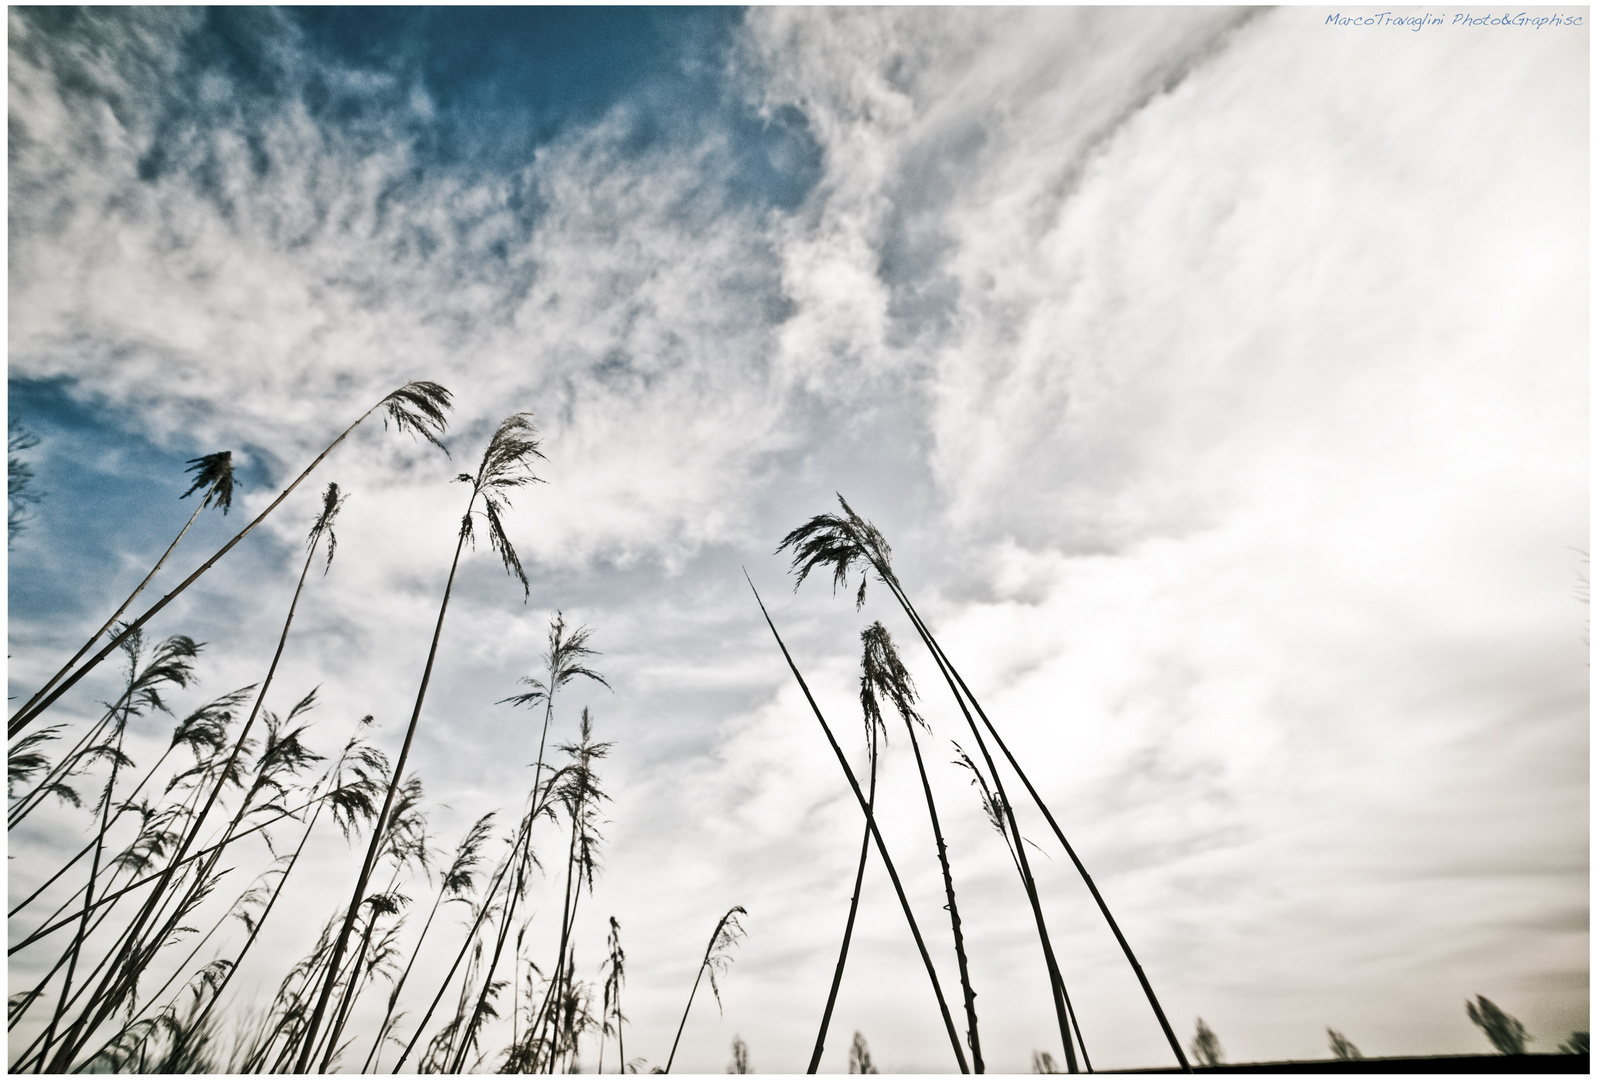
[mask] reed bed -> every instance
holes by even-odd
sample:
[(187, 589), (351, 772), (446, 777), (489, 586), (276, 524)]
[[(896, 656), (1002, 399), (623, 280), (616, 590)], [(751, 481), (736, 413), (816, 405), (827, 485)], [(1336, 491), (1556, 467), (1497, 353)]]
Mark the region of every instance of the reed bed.
[[(236, 490), (231, 453), (222, 451), (188, 461), (187, 491), (198, 500), (152, 568), (91, 636), (13, 713), (8, 728), (8, 830), (25, 825), (42, 809), (77, 820), (91, 836), (11, 910), (11, 957), (24, 953), (39, 977), (7, 1001), (12, 1072), (575, 1072), (593, 1051), (598, 1071), (649, 1069), (644, 1058), (627, 1059), (626, 963), (621, 924), (588, 911), (606, 844), (604, 765), (611, 750), (590, 707), (567, 707), (574, 684), (608, 691), (589, 628), (552, 616), (541, 668), (498, 704), (538, 725), (537, 751), (516, 813), (484, 812), (446, 849), (430, 822), (436, 808), (411, 760), (418, 730), (441, 723), (428, 692), (448, 652), (447, 617), (460, 570), (482, 539), (527, 600), (531, 584), (506, 528), (512, 496), (542, 482), (534, 470), (544, 453), (530, 413), (514, 412), (495, 429), (473, 470), (453, 477), (468, 488), (423, 665), (397, 675), (417, 687), (397, 754), (375, 745), (373, 717), (320, 716), (319, 688), (301, 688), (285, 709), (282, 686), (296, 678), (285, 658), (299, 612), (320, 602), (316, 581), (336, 572), (337, 526), (347, 493), (328, 482), (311, 518), (295, 586), (281, 597), (282, 629), (249, 682), (176, 715), (171, 706), (195, 688), (206, 645), (181, 634), (149, 639), (147, 624), (285, 502), (355, 429), (372, 415), (443, 450), (451, 394), (434, 382), (410, 382), (378, 401), (338, 436), (246, 526), (159, 600), (129, 616), (206, 508), (228, 513)], [(985, 1072), (976, 996), (943, 820), (927, 769), (933, 728), (894, 638), (879, 618), (861, 630), (859, 692), (866, 772), (863, 785), (758, 593), (754, 598), (864, 817), (851, 896), (807, 1068), (818, 1071), (846, 971), (869, 860), (880, 859), (926, 972), (931, 998), (958, 1071)], [(893, 569), (887, 539), (840, 498), (841, 513), (815, 516), (782, 539), (798, 586), (814, 571), (831, 571), (835, 590), (860, 573), (855, 609), (863, 608), (872, 576), (886, 589), (951, 692), (974, 753), (954, 748), (1016, 872), (1035, 927), (1067, 1071), (1093, 1067), (1048, 930), (1010, 786), (1018, 780), (1081, 875), (1136, 975), (1181, 1067), (1188, 1067), (1150, 984), (1104, 900), (1036, 788), (914, 607)], [(362, 858), (347, 880), (324, 884), (348, 896), (317, 913), (300, 956), (262, 956), (267, 926), (281, 941), (285, 893), (305, 876), (305, 853), (334, 834)], [(899, 723), (916, 765), (927, 831), (893, 856), (879, 826), (878, 766)], [(661, 1072), (671, 1072), (702, 983), (717, 1002), (748, 912), (734, 904), (713, 925)], [(122, 658), (120, 689), (87, 722), (73, 723), (50, 710), (111, 655)], [(948, 928), (919, 922), (899, 869), (912, 849), (941, 885)], [(277, 964), (266, 1003), (248, 1006), (236, 975), (249, 961), (252, 972)], [(609, 930), (600, 963), (578, 961), (579, 927)], [(848, 1053), (850, 1072), (875, 1072), (864, 1036), (855, 1031)], [(952, 1008), (933, 950), (952, 959), (961, 999)], [(140, 765), (133, 751), (169, 722), (152, 764)], [(737, 1037), (730, 1071), (751, 1072), (749, 1047)], [(540, 881), (552, 903), (533, 911), (529, 893)]]
[[(559, 704), (574, 681), (610, 686), (594, 665), (591, 631), (554, 614), (542, 670), (500, 705), (534, 710), (540, 733), (530, 786), (514, 819), (493, 811), (477, 817), (444, 860), (429, 822), (433, 806), (409, 760), (440, 654), (452, 592), (463, 561), (482, 539), (528, 597), (530, 584), (506, 528), (513, 493), (541, 482), (532, 469), (543, 456), (530, 413), (514, 413), (496, 428), (474, 471), (454, 477), (469, 488), (408, 726), (393, 758), (373, 743), (374, 719), (320, 718), (315, 687), (277, 712), (297, 613), (317, 601), (313, 579), (335, 573), (336, 523), (347, 494), (334, 482), (323, 490), (276, 641), (256, 680), (176, 716), (170, 704), (196, 684), (204, 645), (180, 633), (151, 643), (145, 626), (270, 515), (371, 415), (443, 449), (451, 394), (434, 382), (411, 382), (386, 396), (342, 432), (254, 519), (182, 581), (134, 617), (128, 614), (171, 560), (202, 510), (231, 508), (236, 487), (231, 452), (191, 459), (187, 491), (197, 502), (152, 568), (78, 649), (14, 711), (8, 726), (8, 828), (16, 830), (43, 807), (78, 818), (93, 836), (10, 910), (12, 956), (29, 953), (43, 976), (7, 1002), (13, 1073), (105, 1072), (566, 1071), (580, 1068), (582, 1049), (614, 1047), (614, 1069), (625, 1072), (625, 975), (620, 923), (611, 916), (606, 957), (592, 975), (577, 962), (576, 934), (602, 862), (605, 793), (600, 772), (610, 748), (587, 706), (572, 723)], [(307, 847), (332, 831), (364, 853), (347, 902), (327, 913), (304, 955), (284, 960), (267, 1004), (247, 1008), (234, 977), (251, 957), (259, 970), (262, 932), (281, 923), (285, 891), (304, 873)], [(123, 658), (121, 690), (87, 723), (42, 718), (112, 654)], [(562, 897), (557, 919), (522, 914), (530, 886), (542, 875)], [(165, 714), (174, 724), (152, 764), (134, 761), (128, 734), (137, 729), (145, 746)], [(456, 957), (442, 981), (419, 977), (424, 945)], [(712, 983), (728, 961), (723, 947), (708, 959)], [(312, 747), (335, 734), (341, 749), (330, 757)], [(724, 940), (739, 930), (735, 916), (717, 928)]]

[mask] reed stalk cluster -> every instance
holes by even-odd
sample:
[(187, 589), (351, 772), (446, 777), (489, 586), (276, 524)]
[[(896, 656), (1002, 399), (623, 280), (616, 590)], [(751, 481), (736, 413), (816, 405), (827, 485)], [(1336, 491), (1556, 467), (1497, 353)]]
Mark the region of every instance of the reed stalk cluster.
[[(501, 705), (530, 709), (539, 731), (530, 787), (513, 819), (492, 811), (473, 821), (446, 861), (436, 849), (424, 784), (409, 767), (418, 729), (441, 720), (425, 715), (458, 571), (481, 538), (529, 596), (529, 581), (505, 527), (512, 494), (535, 483), (541, 444), (528, 413), (513, 413), (492, 434), (475, 471), (454, 477), (468, 489), (430, 642), (397, 756), (375, 745), (373, 716), (334, 724), (336, 755), (313, 749), (329, 725), (314, 718), (319, 691), (311, 688), (286, 709), (274, 703), (292, 674), (295, 615), (315, 600), (314, 580), (335, 571), (336, 524), (347, 494), (334, 482), (323, 490), (276, 642), (256, 681), (205, 702), (178, 720), (170, 705), (195, 684), (203, 645), (182, 634), (151, 642), (146, 625), (272, 514), (360, 424), (373, 415), (442, 449), (451, 396), (435, 382), (411, 382), (382, 399), (340, 434), (244, 528), (160, 599), (129, 616), (206, 508), (231, 509), (235, 486), (231, 453), (218, 452), (189, 461), (194, 509), (153, 567), (96, 631), (11, 715), (8, 762), (9, 830), (20, 827), (44, 807), (82, 818), (92, 837), (10, 912), (12, 957), (22, 953), (43, 976), (8, 1001), (11, 1072), (87, 1072), (578, 1071), (582, 1051), (615, 1042), (616, 1071), (623, 1070), (625, 959), (618, 920), (610, 918), (607, 954), (590, 979), (576, 954), (576, 930), (600, 867), (606, 796), (598, 771), (609, 751), (587, 706), (572, 727), (557, 703), (575, 680), (609, 687), (592, 665), (591, 630), (552, 618), (543, 669)], [(233, 978), (252, 956), (252, 973), (272, 963), (256, 948), (269, 921), (283, 938), (283, 897), (314, 837), (332, 830), (363, 857), (349, 863), (348, 899), (313, 925), (305, 954), (284, 961), (269, 1002), (250, 1009)], [(121, 690), (89, 723), (40, 722), (83, 678), (114, 655), (123, 659)], [(144, 744), (164, 713), (175, 722), (162, 754), (145, 767), (130, 756), (130, 731)], [(729, 912), (701, 969), (714, 982), (740, 927)], [(541, 875), (562, 897), (558, 914), (527, 911), (528, 892)], [(426, 947), (432, 960), (454, 956), (441, 981), (416, 963)]]
[[(860, 700), (866, 731), (867, 789), (864, 793), (842, 748), (756, 590), (756, 600), (784, 658), (830, 746), (865, 818), (865, 831), (841, 947), (807, 1071), (815, 1073), (822, 1056), (845, 966), (873, 840), (921, 956), (954, 1060), (961, 1072), (985, 1072), (976, 1004), (950, 860), (920, 742), (932, 729), (916, 708), (916, 691), (887, 628), (877, 619), (862, 632)], [(790, 552), (796, 590), (814, 570), (831, 571), (834, 592), (860, 573), (855, 610), (863, 609), (872, 576), (886, 589), (930, 656), (952, 696), (977, 751), (976, 760), (954, 743), (959, 765), (970, 771), (988, 821), (1001, 837), (1016, 872), (1034, 924), (1067, 1070), (1093, 1069), (1049, 931), (1038, 886), (1006, 780), (993, 751), (997, 749), (1080, 874), (1136, 976), (1175, 1058), (1185, 1072), (1191, 1068), (1147, 977), (1094, 882), (1030, 778), (915, 608), (892, 567), (890, 544), (876, 527), (856, 513), (840, 495), (841, 514), (819, 514), (788, 533), (776, 553)], [(880, 746), (886, 742), (883, 702), (901, 719), (915, 760), (944, 891), (964, 1015), (963, 1036), (953, 1016), (937, 969), (877, 823), (876, 779)], [(858, 1066), (858, 1045), (850, 1058)]]

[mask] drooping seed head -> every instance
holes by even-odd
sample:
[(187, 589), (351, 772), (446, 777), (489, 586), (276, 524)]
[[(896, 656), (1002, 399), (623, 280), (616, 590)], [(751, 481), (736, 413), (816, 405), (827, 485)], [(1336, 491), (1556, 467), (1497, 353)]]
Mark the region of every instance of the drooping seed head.
[[(514, 548), (504, 531), (502, 515), (510, 506), (508, 490), (543, 481), (532, 472), (533, 459), (543, 459), (530, 412), (515, 413), (503, 421), (491, 439), (475, 477), (462, 473), (454, 479), (473, 485), (474, 495), (481, 494), (484, 500), (484, 515), (488, 523), (491, 548), (501, 557), (507, 572), (518, 578), (524, 587), (524, 596), (530, 595), (530, 585)], [(461, 524), (460, 535), (475, 544), (473, 511), (469, 509)]]
[(209, 506), (214, 499), (225, 515), (230, 507), (233, 491), (234, 479), (231, 451), (223, 451), (189, 460), (187, 471), (195, 474), (191, 487), (179, 498), (184, 498), (204, 488), (206, 492), (201, 506)]
[(451, 393), (439, 384), (428, 381), (411, 381), (384, 398), (380, 404), (385, 410), (385, 428), (391, 418), (398, 430), (421, 436), (448, 454), (448, 450), (440, 440), (447, 427), (446, 411), (452, 407)]
[(915, 693), (912, 679), (897, 653), (890, 635), (878, 620), (862, 632), (863, 653), (860, 698), (868, 729), (876, 725), (886, 740), (886, 730), (881, 717), (878, 695), (885, 696), (905, 721), (928, 726), (914, 709)]
[(324, 575), (329, 569), (335, 553), (337, 541), (333, 527), (333, 522), (347, 498), (340, 490), (336, 482), (330, 482), (324, 492), (322, 508), (308, 536), (308, 550), (312, 549), (324, 534), (327, 538), (326, 562), (324, 568)]
[[(856, 564), (870, 565), (884, 582), (897, 583), (891, 567), (891, 551), (884, 537), (872, 524), (859, 517), (839, 494), (838, 499), (844, 511), (843, 516), (828, 514), (818, 515), (789, 533), (777, 547), (777, 554), (791, 547), (794, 552), (791, 568), (797, 575), (795, 590), (812, 570), (822, 567), (832, 568), (834, 591), (846, 582)], [(867, 578), (863, 572), (856, 598), (857, 611), (864, 603)]]

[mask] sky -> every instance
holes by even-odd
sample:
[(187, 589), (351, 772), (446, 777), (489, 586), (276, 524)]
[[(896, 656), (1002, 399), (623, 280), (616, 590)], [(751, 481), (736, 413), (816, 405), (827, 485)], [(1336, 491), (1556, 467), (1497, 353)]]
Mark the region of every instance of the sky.
[[(627, 1055), (664, 1065), (709, 931), (733, 904), (749, 912), (719, 997), (695, 999), (673, 1071), (723, 1073), (736, 1034), (759, 1072), (804, 1071), (846, 918), (863, 817), (749, 593), (748, 572), (859, 771), (859, 631), (880, 619), (900, 644), (935, 735), (925, 744), (961, 908), (989, 1071), (1028, 1071), (1034, 1049), (1063, 1058), (1034, 927), (1014, 870), (953, 753), (963, 722), (887, 590), (871, 585), (862, 611), (815, 576), (796, 591), (777, 542), (842, 496), (890, 540), (898, 577), (1072, 839), (1185, 1043), (1201, 1016), (1234, 1062), (1326, 1057), (1329, 1026), (1371, 1055), (1487, 1052), (1463, 1005), (1483, 994), (1523, 1021), (1542, 1051), (1588, 1025), (1588, 42), (1586, 25), (1467, 25), (1332, 25), (1332, 8), (492, 8), (9, 9), (9, 415), (41, 439), (28, 455), (42, 499), (8, 553), (9, 694), (27, 696), (116, 607), (187, 520), (185, 461), (231, 449), (242, 487), (230, 515), (203, 514), (154, 588), (196, 567), (362, 412), (407, 379), (434, 379), (454, 393), (448, 453), (368, 420), (251, 536), (150, 626), (206, 642), (187, 706), (262, 678), (325, 483), (347, 491), (336, 560), (307, 586), (268, 706), (281, 711), (318, 686), (316, 746), (334, 751), (365, 713), (391, 753), (403, 736), (449, 568), (468, 470), (502, 417), (531, 411), (545, 457), (506, 522), (531, 584), (527, 597), (484, 544), (462, 560), (413, 754), (440, 849), (489, 809), (515, 815), (536, 753), (536, 716), (501, 703), (539, 670), (551, 617), (587, 627), (609, 689), (580, 680), (557, 696), (556, 736), (569, 741), (584, 705), (607, 741), (604, 863), (578, 927), (578, 968), (596, 980), (609, 915), (628, 950)], [(822, 1071), (842, 1071), (856, 1030), (884, 1072), (953, 1072), (935, 1003), (884, 871), (873, 859)], [(1172, 1057), (1113, 938), (1040, 815), (1017, 805), (1064, 976), (1096, 1068), (1168, 1065)], [(947, 988), (958, 988), (931, 834), (905, 739), (889, 735), (879, 818)], [(362, 852), (330, 834), (229, 993), (260, 1006), (351, 888)], [(23, 897), (87, 836), (87, 815), (52, 807), (10, 835), (10, 896)], [(559, 876), (534, 884), (527, 954), (545, 965), (558, 934)], [(109, 663), (61, 700), (52, 721), (84, 723), (117, 683)], [(159, 755), (169, 722), (153, 717), (130, 735), (140, 764)], [(13, 957), (12, 993), (37, 979), (39, 958)], [(559, 830), (536, 841), (558, 867)], [(441, 975), (448, 943), (418, 961)]]

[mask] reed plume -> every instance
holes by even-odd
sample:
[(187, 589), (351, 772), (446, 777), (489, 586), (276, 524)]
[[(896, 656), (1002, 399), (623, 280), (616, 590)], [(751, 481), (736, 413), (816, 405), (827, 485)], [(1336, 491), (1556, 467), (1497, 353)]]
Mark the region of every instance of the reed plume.
[(913, 749), (926, 802), (944, 885), (968, 1025), (968, 1044), (971, 1048), (973, 1070), (979, 1074), (985, 1071), (980, 1045), (974, 991), (971, 985), (961, 923), (945, 841), (938, 818), (936, 806), (917, 736), (917, 727), (930, 731), (926, 721), (914, 710), (915, 692), (910, 675), (903, 664), (885, 627), (878, 620), (862, 633), (863, 646), (861, 700), (868, 713), (881, 723), (878, 695), (887, 698), (904, 723)]
[(478, 819), (471, 827), (457, 848), (451, 863), (441, 876), (440, 887), (413, 950), (410, 960), (391, 990), (385, 1015), (375, 1040), (361, 1071), (366, 1072), (380, 1055), (380, 1050), (394, 1022), (397, 1002), (440, 906), (449, 901), (468, 902), (476, 883), (476, 872), (481, 860), (481, 851), (490, 834), (495, 813), (491, 811)]
[[(840, 950), (823, 1015), (806, 1073), (813, 1074), (817, 1071), (825, 1046), (826, 1037), (841, 984), (863, 887), (863, 878), (870, 850), (871, 832), (869, 825), (863, 829), (860, 855)], [(886, 729), (869, 675), (862, 673), (860, 697), (865, 725), (869, 768), (867, 803), (868, 814), (874, 814), (878, 761), (878, 740), (886, 741)], [(868, 654), (862, 665), (869, 662), (869, 645)]]
[[(132, 991), (142, 969), (177, 925), (178, 913), (188, 907), (189, 899), (181, 902), (142, 948), (137, 945), (143, 930), (152, 920), (174, 878), (176, 868), (198, 838), (208, 816), (230, 781), (235, 782), (249, 737), (277, 671), (297, 609), (298, 602), (319, 544), (327, 540), (329, 566), (336, 541), (333, 524), (345, 500), (336, 483), (330, 483), (323, 494), (323, 505), (309, 532), (305, 560), (272, 658), (249, 715), (236, 737), (230, 756), (222, 766), (198, 813), (194, 816), (165, 876), (145, 901), (118, 959), (113, 963), (100, 990), (81, 1013), (57, 1055), (56, 1063), (64, 1069), (92, 1032), (107, 1019), (120, 1001)], [(223, 840), (236, 831), (260, 790), (259, 779), (270, 774), (268, 769), (249, 790), (226, 829)], [(221, 847), (193, 875), (188, 891), (193, 898), (213, 876)], [(289, 716), (309, 708), (314, 696), (314, 691)]]
[[(625, 981), (625, 954), (620, 945), (619, 936), (619, 921), (612, 915), (609, 920), (609, 932), (607, 938), (607, 959), (601, 970), (606, 973), (603, 989), (601, 1041), (596, 1073), (603, 1073), (603, 1058), (604, 1038), (613, 1033), (617, 1041), (618, 1073), (625, 1071), (625, 1055), (622, 1029), (625, 1019), (621, 1006), (621, 991)], [(613, 1028), (611, 1022), (612, 1016), (615, 1022)]]
[[(550, 648), (545, 655), (546, 679), (525, 677), (520, 681), (531, 690), (499, 702), (534, 707), (542, 702), (545, 711), (530, 803), (537, 801), (555, 693), (576, 678), (583, 677), (610, 688), (603, 676), (586, 666), (587, 658), (598, 654), (585, 644), (593, 631), (584, 626), (568, 634), (562, 613), (558, 611), (549, 628)], [(494, 950), (489, 961), (481, 992), (467, 1029), (475, 1032), (518, 904), (525, 892), (525, 881), (531, 858), (531, 817), (518, 838), (523, 850), (515, 875), (507, 880), (513, 885), (506, 893)], [(561, 801), (567, 803), (569, 812), (573, 809), (571, 790), (584, 790), (593, 780), (588, 764), (591, 757), (604, 755), (610, 744), (601, 744), (597, 754), (587, 752), (568, 769)], [(582, 716), (582, 742), (587, 743), (589, 731), (589, 714), (585, 707)], [(570, 884), (568, 880), (568, 897), (563, 909), (563, 935), (565, 931), (566, 909), (570, 904)], [(579, 797), (575, 804), (579, 812), (586, 803)], [(577, 818), (573, 816), (574, 842), (577, 835)], [(565, 956), (564, 939), (556, 956)], [(512, 859), (517, 859), (517, 849), (513, 844)], [(563, 968), (557, 963), (557, 975)]]

